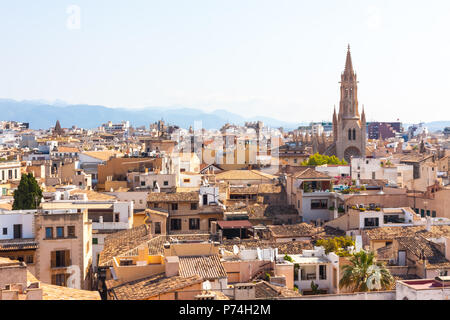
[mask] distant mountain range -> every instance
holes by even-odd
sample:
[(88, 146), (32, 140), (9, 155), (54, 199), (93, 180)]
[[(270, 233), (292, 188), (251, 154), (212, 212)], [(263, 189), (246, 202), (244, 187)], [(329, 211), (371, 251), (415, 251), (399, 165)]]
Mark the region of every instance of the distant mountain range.
[[(58, 119), (63, 127), (70, 127), (74, 125), (84, 128), (95, 128), (108, 121), (116, 123), (127, 119), (134, 127), (144, 125), (148, 128), (149, 124), (162, 119), (167, 123), (185, 128), (194, 127), (194, 122), (201, 120), (203, 128), (210, 129), (219, 129), (226, 123), (241, 125), (250, 121), (263, 121), (265, 125), (275, 128), (282, 127), (286, 130), (294, 129), (301, 125), (307, 125), (307, 122), (287, 122), (268, 117), (254, 117), (248, 118), (223, 110), (216, 110), (209, 113), (194, 108), (151, 107), (139, 109), (112, 108), (95, 105), (70, 105), (60, 101), (50, 103), (43, 101), (18, 101), (7, 99), (0, 99), (0, 120), (9, 120), (30, 123), (30, 129), (46, 129), (54, 126)], [(435, 121), (424, 124), (432, 131), (442, 130), (450, 125), (450, 121)], [(402, 124), (406, 130), (412, 124)]]
[(263, 121), (265, 124), (275, 128), (282, 127), (285, 129), (293, 129), (305, 123), (291, 123), (267, 117), (260, 117), (246, 118), (236, 114), (223, 110), (217, 110), (209, 113), (196, 109), (188, 108), (151, 107), (140, 109), (110, 108), (109, 107), (94, 105), (68, 105), (62, 102), (50, 104), (43, 101), (18, 101), (6, 99), (0, 99), (0, 120), (7, 120), (23, 122), (28, 122), (31, 129), (46, 129), (54, 126), (58, 119), (63, 127), (70, 127), (74, 125), (84, 128), (95, 128), (108, 121), (116, 123), (127, 119), (134, 127), (144, 125), (147, 127), (152, 123), (162, 119), (168, 124), (177, 125), (184, 128), (194, 127), (194, 122), (201, 120), (203, 128), (210, 129), (219, 129), (226, 123), (242, 125), (246, 122), (251, 121)]

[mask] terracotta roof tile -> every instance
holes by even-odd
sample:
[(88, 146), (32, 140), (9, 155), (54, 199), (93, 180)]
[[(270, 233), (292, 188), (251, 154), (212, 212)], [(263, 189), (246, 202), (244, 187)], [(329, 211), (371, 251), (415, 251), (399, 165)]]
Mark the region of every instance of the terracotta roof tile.
[(255, 170), (229, 170), (217, 174), (215, 175), (216, 179), (216, 181), (223, 180), (266, 180), (266, 181), (275, 179), (278, 177), (273, 175), (265, 173), (261, 171)]
[(399, 247), (406, 249), (407, 254), (413, 254), (419, 259), (425, 258), (427, 261), (427, 268), (431, 268), (450, 267), (450, 262), (446, 259), (444, 254), (440, 251), (437, 245), (421, 236), (414, 236), (412, 237), (406, 237), (398, 238)]
[(196, 275), (199, 275), (203, 278), (209, 280), (211, 279), (226, 278), (227, 274), (221, 261), (218, 255), (211, 255), (207, 256), (183, 256), (179, 257), (179, 270), (180, 276), (184, 277), (188, 277)]
[(104, 248), (100, 254), (98, 264), (100, 266), (105, 266), (110, 265), (113, 258), (135, 248), (149, 240), (151, 236), (147, 225), (140, 225), (140, 226), (130, 229), (117, 232), (110, 235), (105, 238)]
[(199, 192), (195, 191), (191, 192), (187, 192), (165, 193), (149, 193), (147, 199), (148, 202), (199, 202)]
[(328, 180), (333, 178), (324, 173), (320, 172), (317, 171), (312, 168), (307, 168), (307, 169), (300, 171), (297, 172), (292, 175), (294, 178), (303, 179), (317, 179)]
[(426, 226), (419, 226), (397, 227), (381, 227), (372, 229), (364, 230), (369, 240), (390, 240), (395, 239), (401, 237), (411, 237), (416, 235), (420, 235), (426, 238), (439, 238), (443, 236), (450, 236), (450, 226), (443, 225), (441, 226), (432, 226), (429, 232), (426, 230)]
[(115, 297), (115, 299), (122, 300), (143, 300), (162, 294), (182, 289), (189, 286), (203, 282), (203, 278), (199, 275), (195, 275), (188, 277), (175, 276), (173, 277), (166, 277), (164, 273), (161, 273), (153, 276), (133, 281), (108, 289), (109, 294)]

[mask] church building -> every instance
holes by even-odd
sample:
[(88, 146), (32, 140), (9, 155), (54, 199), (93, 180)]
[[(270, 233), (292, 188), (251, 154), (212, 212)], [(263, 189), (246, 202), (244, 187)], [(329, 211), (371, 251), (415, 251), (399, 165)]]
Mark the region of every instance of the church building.
[(334, 109), (333, 120), (333, 144), (328, 148), (327, 153), (336, 155), (340, 159), (344, 158), (347, 162), (351, 162), (351, 157), (365, 157), (366, 143), (366, 120), (364, 110), (364, 106), (360, 116), (357, 95), (357, 76), (353, 69), (350, 49), (349, 45), (346, 59), (345, 70), (341, 75), (340, 98), (339, 112), (336, 115), (336, 108)]

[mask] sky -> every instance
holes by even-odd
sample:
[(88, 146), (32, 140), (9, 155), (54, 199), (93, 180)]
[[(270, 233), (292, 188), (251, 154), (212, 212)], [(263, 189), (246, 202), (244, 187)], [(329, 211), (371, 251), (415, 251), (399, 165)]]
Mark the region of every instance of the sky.
[(382, 0), (323, 0), (317, 1), (289, 0), (59, 0), (17, 0), (0, 2), (0, 99), (62, 101), (72, 104), (87, 104), (130, 108), (153, 107), (188, 107), (209, 111), (224, 109), (247, 117), (264, 116), (292, 122), (331, 121), (333, 106), (339, 106), (339, 80), (345, 64), (347, 45), (351, 46), (353, 65), (359, 80), (358, 97), (360, 108), (364, 103), (367, 121), (401, 121), (407, 123), (423, 121), (450, 120), (449, 96), (450, 92), (450, 1)]

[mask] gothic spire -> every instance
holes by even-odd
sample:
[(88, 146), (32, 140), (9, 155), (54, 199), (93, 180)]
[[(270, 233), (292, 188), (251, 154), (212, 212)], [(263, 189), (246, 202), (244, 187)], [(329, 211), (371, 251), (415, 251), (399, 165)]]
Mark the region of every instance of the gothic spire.
[(352, 75), (354, 74), (352, 63), (350, 48), (350, 45), (348, 45), (348, 49), (347, 53), (345, 69), (344, 73)]
[(364, 105), (362, 105), (362, 109), (361, 120), (364, 124), (366, 122), (366, 118), (365, 114)]

